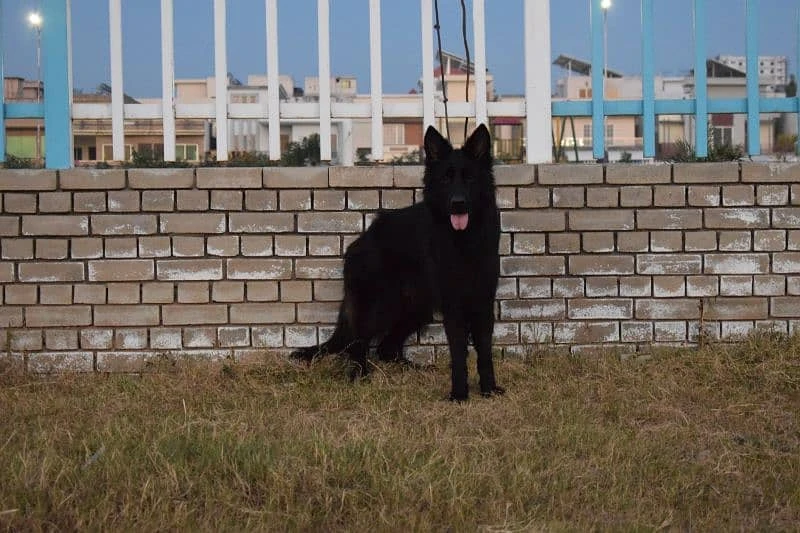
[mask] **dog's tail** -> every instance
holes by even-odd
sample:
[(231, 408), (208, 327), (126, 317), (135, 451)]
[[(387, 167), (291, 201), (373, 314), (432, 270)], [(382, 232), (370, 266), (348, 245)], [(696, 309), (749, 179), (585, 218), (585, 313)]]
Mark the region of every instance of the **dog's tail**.
[(309, 362), (315, 359), (324, 357), (326, 355), (339, 353), (345, 350), (352, 341), (352, 337), (346, 315), (345, 310), (345, 304), (343, 303), (340, 309), (333, 335), (326, 342), (313, 346), (298, 349), (291, 354), (292, 358)]

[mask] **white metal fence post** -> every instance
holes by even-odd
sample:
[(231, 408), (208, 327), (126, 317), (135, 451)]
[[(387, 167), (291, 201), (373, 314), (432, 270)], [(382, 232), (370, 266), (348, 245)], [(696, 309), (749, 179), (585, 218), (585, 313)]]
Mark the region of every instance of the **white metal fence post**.
[(552, 161), (552, 147), (551, 72), (550, 57), (551, 53), (549, 0), (525, 0), (524, 9), (525, 68), (526, 132), (526, 162), (530, 164), (548, 162)]
[(280, 88), (279, 77), (278, 44), (277, 0), (266, 0), (266, 25), (268, 93), (268, 118), (269, 156), (271, 160), (280, 160)]
[(112, 155), (114, 161), (125, 161), (124, 124), (124, 106), (122, 40), (121, 0), (109, 0), (109, 20), (111, 79), (112, 135)]
[(332, 156), (331, 143), (331, 94), (330, 53), (329, 22), (329, 0), (318, 0), (318, 44), (319, 76), (319, 107), (320, 129), (320, 160), (325, 161), (330, 161)]
[(226, 48), (226, 0), (214, 0), (214, 35), (215, 57), (215, 98), (216, 138), (216, 156), (218, 161), (228, 161), (228, 156), (228, 93), (227, 89), (228, 79)]
[(381, 31), (381, 21), (380, 0), (369, 0), (370, 28), (370, 81), (371, 103), (371, 152), (373, 161), (380, 161), (384, 159), (383, 138), (383, 107)]
[(176, 140), (174, 98), (174, 38), (173, 21), (174, 17), (173, 0), (161, 0), (161, 28), (162, 62), (162, 112), (164, 156), (164, 161), (176, 161)]

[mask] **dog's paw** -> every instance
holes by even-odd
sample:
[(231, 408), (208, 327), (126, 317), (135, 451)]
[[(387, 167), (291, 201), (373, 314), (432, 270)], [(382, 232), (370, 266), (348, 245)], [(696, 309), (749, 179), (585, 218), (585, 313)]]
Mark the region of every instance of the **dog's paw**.
[(468, 394), (459, 395), (451, 393), (447, 399), (449, 401), (453, 403), (457, 403), (460, 404), (464, 403), (468, 401)]
[(484, 398), (489, 398), (494, 396), (503, 395), (505, 394), (506, 390), (502, 387), (495, 385), (490, 390), (486, 391), (482, 391), (481, 394)]

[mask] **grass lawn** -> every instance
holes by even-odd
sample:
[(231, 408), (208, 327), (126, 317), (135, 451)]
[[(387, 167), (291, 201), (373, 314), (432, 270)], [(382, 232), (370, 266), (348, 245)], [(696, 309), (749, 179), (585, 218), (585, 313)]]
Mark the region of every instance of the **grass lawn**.
[(443, 401), (450, 384), (446, 360), (427, 372), (380, 365), (368, 380), (350, 385), (341, 364), (329, 359), (307, 368), (265, 357), (262, 365), (163, 364), (142, 375), (24, 376), (0, 356), (0, 528), (16, 530), (153, 530), (476, 531), (694, 530), (698, 531), (797, 530), (800, 516), (800, 340), (765, 333), (736, 346), (715, 345), (698, 350), (675, 350), (624, 361), (613, 354), (575, 357), (534, 353), (526, 360), (502, 360), (497, 363), (498, 382), (509, 390), (505, 397), (484, 400), (475, 393), (466, 405)]

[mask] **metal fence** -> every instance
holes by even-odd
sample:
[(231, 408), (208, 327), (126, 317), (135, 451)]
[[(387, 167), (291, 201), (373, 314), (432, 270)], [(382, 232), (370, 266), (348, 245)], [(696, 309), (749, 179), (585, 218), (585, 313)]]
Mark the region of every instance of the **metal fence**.
[[(319, 121), (321, 160), (331, 160), (331, 124), (338, 119), (370, 119), (373, 159), (383, 159), (383, 119), (396, 117), (421, 118), (424, 127), (434, 124), (435, 117), (444, 117), (444, 103), (437, 97), (434, 79), (433, 0), (420, 0), (423, 90), (420, 102), (385, 103), (382, 87), (380, 0), (368, 0), (369, 18), (371, 99), (369, 104), (333, 102), (331, 97), (329, 20), (330, 0), (317, 0), (319, 76), (319, 103), (280, 102), (279, 95), (277, 0), (266, 0), (267, 104), (227, 103), (226, 0), (213, 0), (215, 56), (216, 100), (213, 104), (183, 104), (174, 100), (173, 0), (161, 0), (162, 70), (163, 83), (161, 104), (124, 104), (123, 82), (121, 0), (109, 0), (112, 104), (72, 104), (71, 73), (70, 0), (42, 0), (42, 16), (47, 22), (42, 29), (43, 78), (46, 94), (43, 104), (7, 103), (0, 107), (0, 146), (5, 147), (5, 120), (15, 118), (43, 118), (47, 135), (46, 168), (67, 168), (72, 166), (72, 119), (112, 119), (113, 159), (124, 160), (124, 119), (163, 119), (164, 159), (175, 160), (175, 119), (200, 118), (217, 121), (217, 159), (223, 161), (229, 157), (228, 120), (239, 118), (267, 120), (269, 124), (279, 124), (282, 119), (311, 119)], [(484, 21), (485, 0), (472, 0), (476, 93), (474, 102), (450, 102), (448, 108), (450, 117), (473, 117), (481, 124), (496, 116), (525, 118), (526, 161), (530, 163), (549, 162), (552, 158), (551, 120), (553, 116), (592, 117), (592, 142), (594, 158), (605, 156), (604, 121), (605, 116), (623, 115), (643, 117), (643, 157), (654, 158), (656, 116), (662, 114), (694, 115), (696, 154), (706, 157), (708, 113), (747, 113), (747, 151), (751, 156), (759, 153), (759, 113), (796, 112), (800, 124), (800, 98), (764, 98), (759, 96), (758, 55), (759, 0), (746, 0), (747, 98), (708, 99), (706, 73), (706, 0), (693, 0), (694, 21), (695, 97), (690, 99), (655, 99), (654, 88), (653, 0), (641, 0), (642, 36), (642, 100), (607, 100), (603, 91), (593, 90), (591, 101), (551, 101), (550, 4), (548, 0), (524, 0), (524, 49), (525, 89), (523, 102), (487, 101), (485, 28)], [(588, 0), (591, 19), (592, 87), (604, 87), (603, 0)], [(272, 159), (280, 159), (280, 128), (269, 128), (269, 154)], [(800, 38), (797, 39), (797, 57), (800, 62)], [(492, 7), (502, 9), (502, 2), (493, 2)]]

